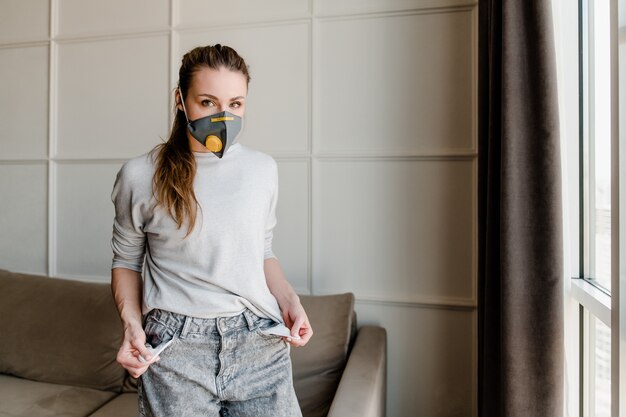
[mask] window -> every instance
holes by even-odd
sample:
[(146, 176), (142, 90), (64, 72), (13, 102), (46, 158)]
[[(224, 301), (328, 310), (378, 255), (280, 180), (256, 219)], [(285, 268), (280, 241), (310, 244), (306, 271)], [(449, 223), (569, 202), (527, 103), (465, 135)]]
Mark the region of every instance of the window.
[(582, 232), (583, 251), (581, 258), (583, 264), (581, 269), (583, 278), (610, 294), (611, 284), (611, 109), (610, 2), (606, 0), (581, 0), (580, 5), (580, 55), (581, 99), (580, 103), (581, 127), (581, 164), (583, 171), (581, 189), (583, 207)]
[[(624, 126), (623, 111), (618, 112), (618, 94), (624, 95), (624, 86), (619, 94), (618, 84), (626, 85), (626, 0), (579, 0), (579, 114), (579, 141), (578, 145), (579, 193), (579, 267), (572, 282), (571, 294), (579, 305), (578, 325), (580, 365), (579, 392), (579, 407), (576, 414), (580, 417), (616, 417), (625, 413), (626, 406), (616, 387), (624, 388), (626, 375), (619, 375), (620, 363), (620, 348), (625, 346), (620, 337), (620, 321), (626, 317), (626, 303), (620, 304), (620, 298), (626, 300), (626, 285), (617, 286), (619, 265), (626, 262), (626, 258), (613, 249), (626, 247), (617, 228), (617, 219), (624, 218), (626, 192), (618, 192), (615, 181), (619, 168), (617, 153), (620, 147), (626, 150), (626, 143), (618, 146), (618, 126)], [(621, 183), (626, 183), (626, 177), (620, 172)], [(622, 108), (626, 110), (626, 103), (622, 97)]]

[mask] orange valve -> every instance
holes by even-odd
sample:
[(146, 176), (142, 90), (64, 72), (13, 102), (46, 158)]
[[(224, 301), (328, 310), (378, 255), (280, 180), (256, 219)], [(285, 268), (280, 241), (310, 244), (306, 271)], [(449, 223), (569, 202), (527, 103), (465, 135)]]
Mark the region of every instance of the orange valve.
[(213, 135), (208, 135), (206, 139), (205, 145), (208, 150), (214, 152), (218, 152), (222, 150), (223, 146), (222, 142), (217, 136)]

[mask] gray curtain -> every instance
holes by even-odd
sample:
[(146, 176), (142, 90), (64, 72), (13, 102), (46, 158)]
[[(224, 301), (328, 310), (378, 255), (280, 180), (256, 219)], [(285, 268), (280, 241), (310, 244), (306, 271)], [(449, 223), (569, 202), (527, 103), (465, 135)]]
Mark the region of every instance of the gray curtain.
[(479, 334), (478, 404), (480, 417), (560, 417), (563, 412), (563, 260), (560, 158), (557, 91), (551, 5), (549, 0), (480, 0), (479, 5), (479, 302), (478, 310)]

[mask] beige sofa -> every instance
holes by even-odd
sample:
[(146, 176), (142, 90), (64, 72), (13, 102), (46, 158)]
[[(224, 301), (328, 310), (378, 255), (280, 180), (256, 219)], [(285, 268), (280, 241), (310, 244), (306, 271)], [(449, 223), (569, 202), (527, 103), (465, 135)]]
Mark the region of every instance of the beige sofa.
[[(136, 383), (115, 360), (122, 336), (121, 326), (108, 283), (90, 283), (0, 270), (0, 416), (30, 417), (57, 416), (125, 417), (138, 415)], [(386, 331), (373, 325), (357, 328), (353, 294), (348, 293), (328, 296), (300, 296), (315, 332), (314, 336), (305, 347), (291, 349), (295, 388), (304, 417), (330, 416), (337, 417), (385, 416), (386, 374)]]

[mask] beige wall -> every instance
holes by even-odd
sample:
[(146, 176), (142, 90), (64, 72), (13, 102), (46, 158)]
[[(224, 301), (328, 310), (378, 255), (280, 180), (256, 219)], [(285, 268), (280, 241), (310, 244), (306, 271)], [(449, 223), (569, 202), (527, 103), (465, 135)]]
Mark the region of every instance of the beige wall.
[(194, 45), (220, 43), (235, 47), (248, 61), (252, 72), (245, 132), (240, 142), (273, 155), (279, 164), (280, 193), (274, 249), (294, 287), (301, 293), (355, 292), (359, 323), (377, 323), (387, 328), (389, 340), (388, 416), (475, 416), (476, 341), (476, 171), (477, 5), (469, 0), (288, 0), (219, 2), (206, 0), (56, 0), (0, 0), (0, 194), (3, 202), (0, 219), (0, 268), (87, 280), (108, 281), (112, 253), (109, 245), (114, 212), (110, 197), (115, 174), (124, 161), (145, 152), (168, 135), (172, 91), (182, 54)]

